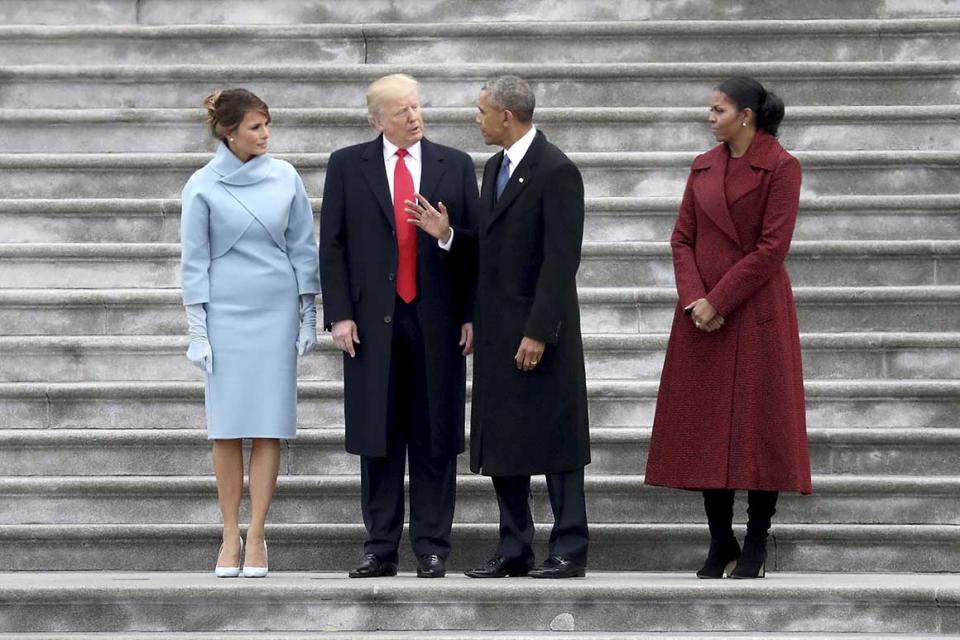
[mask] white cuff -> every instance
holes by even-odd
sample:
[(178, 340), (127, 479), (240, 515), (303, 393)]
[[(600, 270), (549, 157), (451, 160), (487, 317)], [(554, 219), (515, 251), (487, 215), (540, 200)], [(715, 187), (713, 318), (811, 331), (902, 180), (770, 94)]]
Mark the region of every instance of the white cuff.
[(454, 235), (454, 231), (453, 227), (450, 227), (450, 236), (446, 242), (438, 240), (438, 246), (442, 249), (449, 252), (452, 245)]

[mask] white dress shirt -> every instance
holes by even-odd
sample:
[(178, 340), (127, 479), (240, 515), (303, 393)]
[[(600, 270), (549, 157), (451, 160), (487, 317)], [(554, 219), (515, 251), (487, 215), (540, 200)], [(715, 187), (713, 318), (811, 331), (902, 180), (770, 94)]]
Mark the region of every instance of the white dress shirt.
[(536, 135), (536, 127), (532, 125), (530, 130), (526, 133), (512, 145), (504, 150), (510, 162), (508, 169), (511, 177), (519, 164), (529, 149)]
[[(405, 164), (412, 178), (415, 193), (419, 194), (422, 170), (422, 160), (421, 143), (418, 141), (407, 149), (408, 154), (404, 159)], [(392, 203), (394, 196), (394, 175), (396, 164), (400, 157), (396, 155), (399, 148), (385, 137), (383, 139), (383, 150), (386, 173)]]

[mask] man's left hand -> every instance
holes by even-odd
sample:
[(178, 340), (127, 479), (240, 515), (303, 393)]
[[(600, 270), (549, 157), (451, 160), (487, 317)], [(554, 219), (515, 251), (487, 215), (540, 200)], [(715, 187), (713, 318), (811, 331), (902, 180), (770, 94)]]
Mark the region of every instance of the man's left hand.
[(415, 201), (405, 200), (405, 211), (410, 217), (407, 222), (415, 225), (441, 242), (446, 243), (450, 237), (449, 215), (445, 206), (442, 202), (437, 203), (439, 208), (434, 208), (424, 196), (415, 193)]
[(515, 357), (516, 366), (519, 370), (531, 372), (539, 363), (545, 350), (545, 343), (528, 337), (523, 337)]

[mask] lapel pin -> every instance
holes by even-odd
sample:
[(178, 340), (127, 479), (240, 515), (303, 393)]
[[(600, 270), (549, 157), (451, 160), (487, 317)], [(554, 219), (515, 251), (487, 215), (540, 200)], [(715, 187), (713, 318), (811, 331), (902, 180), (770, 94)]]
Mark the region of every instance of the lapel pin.
[(519, 183), (523, 183), (524, 182), (524, 178), (522, 177), (519, 178)]

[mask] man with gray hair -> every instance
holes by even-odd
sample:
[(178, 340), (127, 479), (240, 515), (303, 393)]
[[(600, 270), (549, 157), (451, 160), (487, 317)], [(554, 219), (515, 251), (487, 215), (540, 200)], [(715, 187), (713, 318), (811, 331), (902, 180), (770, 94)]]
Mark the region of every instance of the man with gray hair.
[(455, 227), (471, 230), (478, 199), (475, 169), (468, 154), (424, 139), (418, 83), (408, 75), (394, 74), (374, 81), (366, 91), (370, 124), (381, 134), (373, 140), (335, 151), (329, 158), (321, 210), (320, 269), (324, 323), (343, 355), (346, 450), (361, 457), (361, 508), (367, 534), (362, 561), (349, 575), (356, 578), (390, 576), (397, 573), (398, 547), (404, 520), (404, 471), (409, 456), (410, 498), (410, 536), (420, 578), (444, 576), (454, 511), (457, 454), (464, 450), (465, 356), (472, 351), (473, 278), (448, 252), (451, 240), (440, 244), (409, 222), (404, 203), (419, 194), (444, 202)]
[[(492, 477), (500, 508), (499, 544), (496, 553), (484, 566), (465, 572), (469, 577), (486, 578), (527, 575), (540, 578), (583, 577), (587, 569), (588, 531), (584, 492), (584, 467), (590, 460), (586, 386), (576, 281), (584, 224), (584, 189), (579, 169), (532, 124), (535, 96), (527, 83), (514, 75), (488, 80), (480, 93), (476, 120), (486, 143), (504, 148), (485, 164), (475, 235), (455, 231), (450, 252), (476, 254), (479, 267), (474, 322), (476, 340), (471, 421), (471, 469)], [(534, 570), (533, 523), (529, 505), (530, 475), (545, 474), (554, 520), (547, 559)], [(409, 209), (423, 229), (441, 239), (448, 238), (446, 207), (419, 204)]]

